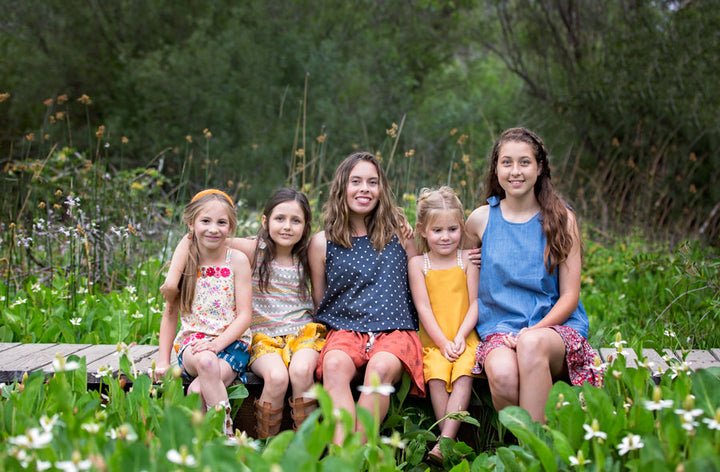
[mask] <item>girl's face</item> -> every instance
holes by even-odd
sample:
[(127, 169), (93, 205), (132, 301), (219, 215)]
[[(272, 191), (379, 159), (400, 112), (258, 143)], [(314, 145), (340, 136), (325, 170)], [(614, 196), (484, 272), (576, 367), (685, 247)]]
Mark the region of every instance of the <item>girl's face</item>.
[(373, 211), (377, 205), (380, 190), (379, 185), (379, 176), (376, 168), (372, 163), (365, 161), (359, 161), (353, 168), (350, 173), (346, 190), (346, 202), (351, 212), (362, 215), (366, 215)]
[(505, 190), (506, 196), (523, 196), (529, 192), (533, 192), (534, 186), (542, 170), (538, 164), (532, 148), (529, 144), (519, 141), (508, 141), (500, 147), (498, 155), (497, 165), (496, 169), (499, 185)]
[(201, 208), (194, 220), (193, 224), (189, 225), (190, 232), (193, 232), (200, 246), (209, 249), (214, 249), (223, 246), (227, 237), (230, 227), (230, 221), (227, 206), (216, 200), (211, 200)]
[(420, 229), (421, 236), (427, 240), (430, 251), (439, 255), (446, 256), (456, 252), (461, 240), (463, 231), (462, 226), (453, 212), (447, 211), (443, 211), (435, 213), (428, 225)]
[(299, 203), (293, 200), (283, 202), (274, 207), (270, 214), (270, 218), (263, 216), (262, 223), (266, 228), (270, 237), (278, 247), (282, 247), (292, 249), (296, 243), (298, 243), (302, 237), (305, 226), (305, 220), (303, 211)]

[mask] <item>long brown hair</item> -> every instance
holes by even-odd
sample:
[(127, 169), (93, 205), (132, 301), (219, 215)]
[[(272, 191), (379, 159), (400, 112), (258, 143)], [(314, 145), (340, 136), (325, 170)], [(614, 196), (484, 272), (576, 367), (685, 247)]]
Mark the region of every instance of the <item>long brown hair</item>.
[[(276, 258), (276, 244), (270, 236), (267, 228), (272, 212), (279, 204), (289, 201), (296, 201), (302, 210), (305, 221), (303, 233), (300, 239), (293, 247), (291, 251), (292, 255), (298, 258), (299, 262), (298, 272), (300, 283), (300, 293), (305, 297), (309, 296), (308, 282), (309, 278), (308, 248), (310, 239), (312, 218), (310, 205), (307, 198), (302, 192), (289, 188), (282, 188), (275, 191), (267, 202), (263, 212), (266, 224), (261, 226), (257, 234), (258, 239), (252, 263), (258, 278), (258, 284), (261, 292), (266, 292), (272, 267), (271, 262)], [(258, 265), (259, 255), (262, 251), (263, 256)]]
[[(440, 212), (451, 212), (457, 220), (461, 234), (464, 234), (465, 221), (463, 208), (461, 203), (454, 190), (448, 186), (443, 186), (437, 189), (422, 188), (418, 197), (416, 207), (416, 226), (418, 230), (418, 250), (422, 253), (429, 252), (429, 247), (427, 239), (423, 237), (420, 231), (427, 231), (433, 220)], [(462, 239), (459, 246), (462, 247)]]
[(378, 205), (364, 218), (368, 236), (376, 251), (380, 251), (389, 243), (400, 227), (400, 213), (396, 205), (385, 174), (379, 162), (371, 152), (357, 152), (348, 156), (338, 167), (335, 172), (327, 202), (324, 207), (324, 222), (326, 239), (334, 243), (348, 248), (352, 246), (352, 236), (350, 222), (350, 210), (347, 204), (347, 189), (350, 173), (357, 163), (363, 161), (371, 163), (376, 169), (379, 179)]
[[(185, 313), (191, 312), (195, 296), (196, 285), (200, 263), (200, 257), (197, 239), (192, 232), (189, 237), (191, 242), (189, 247), (184, 271), (179, 283), (180, 297), (180, 310)], [(205, 205), (212, 201), (218, 201), (225, 205), (227, 210), (229, 226), (228, 236), (234, 235), (237, 224), (237, 216), (233, 205), (226, 194), (222, 193), (205, 193), (201, 192), (185, 207), (183, 215), (183, 221), (188, 225), (193, 224), (198, 215)]]
[(505, 199), (505, 190), (500, 186), (497, 174), (497, 166), (501, 147), (508, 142), (522, 142), (528, 144), (533, 151), (540, 173), (534, 186), (534, 194), (541, 208), (540, 212), (543, 229), (547, 242), (544, 252), (545, 265), (549, 273), (553, 273), (556, 267), (563, 263), (567, 258), (576, 238), (581, 245), (579, 234), (572, 234), (568, 229), (568, 206), (553, 188), (548, 160), (548, 152), (542, 139), (535, 133), (525, 128), (518, 127), (505, 130), (500, 136), (494, 145), (492, 150), (490, 168), (487, 176), (486, 187), (486, 199), (492, 196), (498, 196)]

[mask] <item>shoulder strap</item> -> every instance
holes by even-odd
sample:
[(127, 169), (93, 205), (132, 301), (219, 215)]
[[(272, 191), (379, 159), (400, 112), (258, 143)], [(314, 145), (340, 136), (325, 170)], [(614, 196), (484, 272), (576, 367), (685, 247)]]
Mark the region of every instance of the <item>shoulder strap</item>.
[(462, 251), (463, 250), (458, 249), (457, 252), (457, 263), (460, 268), (464, 270)]
[(426, 251), (423, 255), (424, 259), (423, 273), (426, 275), (427, 275), (428, 271), (431, 270), (431, 266), (429, 258), (427, 253)]

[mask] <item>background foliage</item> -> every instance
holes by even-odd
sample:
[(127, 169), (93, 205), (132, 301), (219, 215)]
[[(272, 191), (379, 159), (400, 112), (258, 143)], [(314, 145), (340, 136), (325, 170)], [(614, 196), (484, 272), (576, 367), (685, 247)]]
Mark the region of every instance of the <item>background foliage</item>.
[[(309, 185), (320, 196), (337, 162), (355, 148), (370, 149), (384, 157), (397, 194), (413, 193), (421, 186), (448, 182), (460, 190), (467, 209), (479, 205), (485, 158), (498, 131), (521, 124), (536, 129), (546, 140), (554, 157), (555, 180), (583, 216), (605, 231), (640, 230), (675, 241), (692, 235), (716, 244), (720, 225), (718, 167), (720, 5), (718, 0), (678, 1), (658, 0), (562, 1), (490, 0), (381, 2), (374, 0), (307, 2), (249, 0), (245, 2), (201, 1), (23, 1), (0, 0), (0, 93), (9, 94), (0, 105), (0, 157), (7, 163), (22, 156), (42, 159), (61, 138), (88, 157), (96, 154), (98, 144), (123, 148), (109, 156), (111, 168), (155, 167), (171, 179), (162, 194), (181, 202), (187, 192), (208, 185), (225, 187), (254, 205), (286, 181), (299, 187)], [(93, 139), (98, 125), (106, 127), (102, 144)], [(3, 209), (3, 219), (17, 217), (17, 206)], [(395, 122), (395, 139), (382, 139)], [(85, 93), (93, 103), (77, 101)]]

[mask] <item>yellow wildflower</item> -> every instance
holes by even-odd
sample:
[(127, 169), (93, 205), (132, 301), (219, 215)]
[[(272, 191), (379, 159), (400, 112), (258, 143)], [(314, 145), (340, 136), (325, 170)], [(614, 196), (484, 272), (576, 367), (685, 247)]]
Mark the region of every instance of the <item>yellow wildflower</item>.
[(304, 149), (301, 148), (297, 150), (295, 154), (296, 154), (296, 156), (301, 158), (304, 157), (305, 154)]
[(391, 128), (386, 130), (386, 132), (390, 137), (395, 138), (397, 137), (398, 126), (396, 123), (392, 123)]
[(138, 182), (133, 182), (131, 185), (131, 189), (136, 190), (141, 190), (144, 188), (142, 184)]
[(461, 134), (457, 141), (457, 144), (462, 145), (464, 145), (466, 142), (468, 138), (468, 135), (464, 134)]
[(49, 98), (43, 101), (43, 103), (44, 105), (48, 107), (52, 106), (54, 101), (53, 98)]
[(10, 93), (4, 92), (5, 93), (0, 93), (0, 103), (5, 101), (10, 97)]
[(453, 128), (450, 132), (450, 136), (454, 136), (458, 131), (458, 129), (457, 128)]
[(467, 154), (463, 154), (462, 158), (462, 162), (465, 164), (469, 164), (470, 160), (470, 156)]
[(26, 140), (31, 142), (34, 141), (35, 137), (34, 133), (30, 132), (32, 133), (28, 133), (25, 137)]
[(186, 137), (185, 138), (187, 143), (192, 143), (192, 139), (191, 135), (186, 135)]
[(204, 136), (206, 139), (210, 139), (212, 136), (212, 135), (208, 128), (205, 128), (203, 131)]
[(84, 94), (82, 94), (80, 98), (77, 99), (78, 102), (87, 106), (92, 104), (92, 101), (88, 95)]
[(127, 137), (123, 136), (121, 138), (121, 143), (124, 144), (128, 144), (129, 141)]
[(407, 157), (409, 158), (414, 156), (415, 152), (414, 148), (409, 150), (405, 152), (405, 157)]
[(323, 143), (326, 139), (328, 134), (324, 133), (317, 137), (316, 138), (316, 139), (318, 143)]
[(252, 143), (251, 147), (253, 150), (257, 150), (259, 146), (257, 143)]
[(100, 125), (95, 133), (97, 138), (100, 139), (103, 137), (105, 131), (105, 127), (104, 125)]
[(68, 102), (68, 98), (67, 94), (63, 94), (57, 97), (57, 104), (60, 105), (64, 104), (67, 100)]
[(612, 140), (612, 144), (614, 147), (618, 147), (620, 146), (620, 142), (619, 142), (618, 138), (614, 137)]

